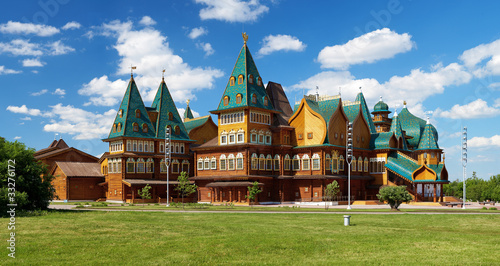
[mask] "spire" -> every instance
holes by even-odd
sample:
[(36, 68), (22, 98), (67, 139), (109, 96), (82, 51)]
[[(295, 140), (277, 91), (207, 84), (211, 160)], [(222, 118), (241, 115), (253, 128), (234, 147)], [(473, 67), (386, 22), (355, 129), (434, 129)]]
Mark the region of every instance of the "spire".
[(398, 142), (401, 137), (403, 142), (402, 148), (406, 150), (407, 149), (406, 140), (404, 139), (403, 130), (402, 128), (400, 119), (398, 118), (397, 111), (395, 111), (395, 113), (392, 119), (391, 125), (390, 132), (393, 132), (398, 140)]
[(373, 120), (370, 114), (369, 109), (366, 103), (366, 101), (362, 92), (361, 92), (357, 94), (356, 101), (359, 101), (360, 107), (360, 111), (362, 112), (365, 119), (368, 124), (370, 131), (371, 134), (375, 134), (376, 132), (375, 126), (374, 125)]
[[(217, 109), (219, 111), (242, 107), (255, 107), (270, 110), (274, 109), (265, 89), (261, 78), (251, 54), (245, 42), (245, 44), (240, 51), (240, 52), (228, 82)], [(246, 34), (243, 34), (244, 40), (247, 39)]]
[[(166, 126), (170, 126), (172, 131), (171, 138), (174, 140), (190, 140), (186, 130), (183, 122), (178, 112), (174, 102), (171, 96), (167, 86), (163, 79), (158, 89), (155, 97), (152, 104), (152, 108), (156, 109), (158, 113), (158, 118), (156, 122), (156, 138), (164, 138), (165, 130)], [(175, 129), (178, 127), (178, 130)]]
[(186, 102), (187, 106), (185, 111), (184, 114), (184, 121), (185, 121), (189, 119), (193, 119), (194, 117), (191, 110), (189, 106), (190, 101), (189, 98)]
[[(147, 111), (133, 77), (132, 76), (126, 90), (108, 138), (120, 137), (124, 136), (131, 137), (142, 137), (147, 138), (154, 137), (155, 133)], [(135, 69), (135, 67), (131, 67), (131, 69)]]
[(420, 141), (418, 147), (419, 150), (438, 150), (440, 149), (436, 139), (433, 127), (430, 123), (429, 119), (428, 121), (421, 136)]

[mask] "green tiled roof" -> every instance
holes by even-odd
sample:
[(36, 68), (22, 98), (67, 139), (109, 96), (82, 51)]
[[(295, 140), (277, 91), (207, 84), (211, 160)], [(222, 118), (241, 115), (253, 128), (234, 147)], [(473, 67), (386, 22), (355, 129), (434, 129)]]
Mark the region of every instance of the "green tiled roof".
[[(158, 117), (156, 123), (156, 138), (161, 138), (162, 140), (165, 136), (165, 129), (167, 126), (171, 126), (171, 140), (189, 140), (189, 137), (182, 120), (178, 112), (174, 102), (171, 96), (164, 80), (162, 80), (152, 104), (152, 107), (156, 109), (158, 113)], [(179, 134), (175, 134), (175, 129), (177, 125), (180, 130)], [(169, 120), (169, 113), (172, 113), (172, 120)]]
[(386, 168), (411, 181), (413, 181), (412, 176), (413, 172), (420, 167), (420, 165), (414, 161), (407, 158), (396, 152), (391, 152), (388, 157), (388, 160), (386, 164)]
[(188, 118), (189, 119), (193, 119), (194, 117), (191, 110), (189, 106), (189, 104), (188, 104), (184, 113), (184, 119)]
[[(340, 98), (334, 98), (332, 99), (319, 101), (319, 102), (312, 100), (306, 98), (306, 101), (311, 108), (322, 116), (328, 126), (331, 117), (337, 108), (339, 104), (340, 100)], [(300, 104), (295, 104), (294, 109), (294, 113), (296, 112)]]
[[(119, 112), (116, 116), (114, 123), (115, 124), (121, 123), (121, 130), (114, 133), (112, 128), (108, 137), (108, 138), (123, 137), (130, 137), (153, 138), (155, 137), (155, 130), (149, 118), (146, 107), (145, 107), (135, 82), (131, 76), (127, 89), (120, 105), (120, 110), (122, 110), (122, 117), (120, 117)], [(137, 123), (139, 128), (138, 132), (133, 131), (133, 123)], [(148, 128), (147, 132), (143, 132), (143, 127), (144, 123)], [(136, 117), (136, 110), (140, 111), (140, 117)]]
[(193, 129), (202, 125), (211, 117), (209, 116), (205, 116), (203, 117), (195, 118), (184, 122), (185, 127), (188, 133)]
[[(263, 81), (259, 86), (257, 81), (260, 76), (246, 43), (242, 48), (232, 72), (231, 76), (235, 78), (235, 83), (232, 87), (229, 80), (223, 94), (217, 110), (225, 110), (240, 107), (256, 107), (270, 110), (274, 110), (272, 103), (269, 98), (263, 85)], [(236, 99), (237, 93), (242, 95), (241, 103), (237, 104)], [(243, 74), (243, 83), (238, 85), (238, 76)], [(229, 96), (229, 104), (224, 107), (224, 97)], [(254, 93), (257, 99), (255, 105), (251, 100)], [(267, 106), (264, 105), (264, 97), (268, 97), (268, 102)], [(250, 75), (253, 75), (253, 83), (249, 82)]]
[(432, 130), (432, 126), (429, 122), (425, 127), (423, 132), (418, 146), (418, 150), (439, 150), (439, 147), (437, 142), (435, 138), (434, 132)]
[[(404, 138), (402, 129), (398, 114), (396, 113), (395, 113), (392, 119), (392, 121), (390, 129), (391, 132), (394, 132), (395, 135), (398, 140), (401, 138), (403, 138), (403, 140), (405, 140)], [(407, 149), (406, 141), (404, 141), (403, 142), (403, 149)]]
[(376, 133), (376, 130), (374, 125), (373, 120), (370, 114), (369, 109), (367, 105), (363, 94), (361, 92), (357, 95), (356, 99), (360, 104), (361, 109), (363, 116), (368, 124), (368, 125), (370, 129), (370, 133)]
[[(408, 139), (408, 143), (415, 148), (419, 146), (420, 139), (426, 125), (426, 121), (411, 114), (405, 106), (401, 111), (401, 112), (398, 116), (400, 120), (401, 126), (404, 131), (406, 131), (406, 135), (413, 137), (412, 139)], [(431, 130), (433, 134), (436, 141), (438, 140), (438, 135), (436, 130), (431, 124)]]
[(374, 108), (374, 112), (390, 112), (389, 109), (388, 105), (384, 102), (382, 100), (382, 96), (380, 100), (380, 101), (375, 104)]
[(370, 143), (370, 149), (374, 150), (379, 149), (389, 149), (391, 148), (389, 144), (390, 142), (391, 137), (393, 136), (393, 132), (383, 132), (379, 133), (371, 134)]
[(437, 179), (440, 180), (441, 180), (441, 176), (444, 166), (444, 164), (430, 164), (426, 166), (428, 167), (434, 171), (437, 175)]

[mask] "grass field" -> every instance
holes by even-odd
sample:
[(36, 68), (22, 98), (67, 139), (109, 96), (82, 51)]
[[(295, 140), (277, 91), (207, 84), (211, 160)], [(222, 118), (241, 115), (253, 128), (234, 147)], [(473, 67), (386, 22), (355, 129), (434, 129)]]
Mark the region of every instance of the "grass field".
[[(194, 213), (184, 212), (172, 213), (154, 212), (54, 211), (47, 215), (35, 217), (19, 217), (16, 223), (16, 259), (9, 258), (5, 248), (0, 264), (49, 265), (100, 265), (137, 264), (152, 265), (175, 264), (279, 264), (286, 265), (349, 264), (353, 265), (366, 264), (499, 264), (500, 236), (500, 215), (438, 214), (434, 215), (416, 214), (391, 215), (377, 214), (352, 214), (350, 227), (343, 226), (343, 215), (336, 214), (234, 213)], [(8, 222), (4, 217), (1, 221), (5, 226)]]

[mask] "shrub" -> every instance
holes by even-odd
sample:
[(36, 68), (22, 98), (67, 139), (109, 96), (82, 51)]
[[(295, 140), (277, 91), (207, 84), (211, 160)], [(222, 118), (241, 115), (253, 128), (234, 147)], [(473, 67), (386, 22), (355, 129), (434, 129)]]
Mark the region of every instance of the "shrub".
[(490, 207), (489, 210), (497, 210), (497, 208), (495, 207)]
[(489, 208), (486, 207), (482, 207), (483, 210), (487, 210)]
[(379, 194), (377, 194), (377, 196), (381, 202), (387, 201), (389, 204), (392, 210), (397, 210), (401, 203), (406, 202), (408, 202), (412, 200), (410, 193), (406, 190), (406, 186), (384, 186), (379, 190)]

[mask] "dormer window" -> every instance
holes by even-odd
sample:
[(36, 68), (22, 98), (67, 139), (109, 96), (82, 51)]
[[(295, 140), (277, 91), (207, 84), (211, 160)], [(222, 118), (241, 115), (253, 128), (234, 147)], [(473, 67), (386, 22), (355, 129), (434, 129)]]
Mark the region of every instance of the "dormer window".
[(243, 75), (240, 74), (238, 77), (238, 84), (243, 84), (244, 77), (243, 76)]
[(121, 132), (121, 123), (118, 123), (117, 130), (119, 132)]
[(136, 109), (135, 114), (136, 118), (140, 118), (141, 117), (141, 113), (139, 109)]
[(143, 133), (147, 133), (148, 132), (148, 128), (147, 124), (143, 124), (142, 127), (142, 131)]
[(255, 104), (257, 103), (257, 96), (254, 94), (252, 94), (252, 103)]
[(259, 76), (257, 80), (257, 85), (260, 86), (262, 86), (262, 80)]
[(122, 118), (123, 116), (123, 109), (120, 109), (118, 112), (119, 117)]
[(175, 128), (175, 134), (178, 135), (180, 134), (180, 128), (181, 127), (177, 126)]
[(227, 96), (225, 96), (223, 102), (224, 106), (227, 106), (229, 103), (229, 97)]
[(168, 118), (170, 122), (171, 121), (173, 120), (173, 115), (170, 111), (168, 114)]
[(265, 97), (264, 98), (264, 105), (267, 106), (268, 106), (268, 100), (267, 96)]
[(241, 104), (242, 96), (243, 95), (239, 94), (236, 96), (236, 102), (237, 104)]
[(251, 84), (255, 83), (254, 82), (254, 77), (251, 73), (248, 78), (248, 82)]
[(139, 127), (137, 123), (133, 123), (133, 130), (134, 132), (138, 132), (139, 131)]
[(235, 77), (230, 77), (230, 86), (234, 86), (235, 84)]
[(115, 133), (116, 133), (117, 126), (115, 123), (113, 126), (112, 132)]

